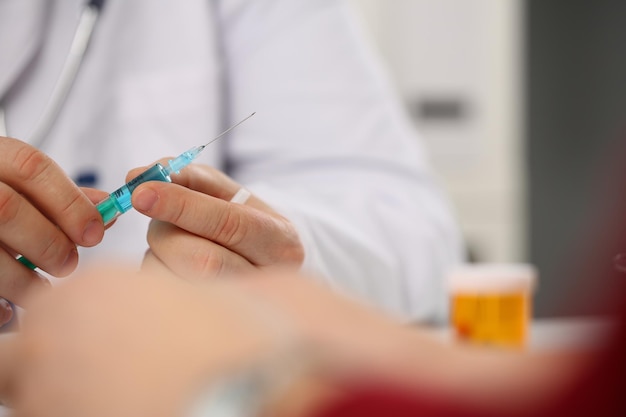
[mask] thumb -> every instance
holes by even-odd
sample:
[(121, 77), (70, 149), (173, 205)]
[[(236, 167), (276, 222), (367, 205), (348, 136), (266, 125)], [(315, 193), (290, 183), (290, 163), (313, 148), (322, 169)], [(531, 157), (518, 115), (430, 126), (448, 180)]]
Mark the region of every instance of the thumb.
[[(93, 188), (81, 187), (81, 191), (87, 196), (92, 203), (97, 204), (105, 199), (110, 195), (107, 192)], [(114, 221), (105, 226), (105, 230), (115, 223), (115, 219)]]

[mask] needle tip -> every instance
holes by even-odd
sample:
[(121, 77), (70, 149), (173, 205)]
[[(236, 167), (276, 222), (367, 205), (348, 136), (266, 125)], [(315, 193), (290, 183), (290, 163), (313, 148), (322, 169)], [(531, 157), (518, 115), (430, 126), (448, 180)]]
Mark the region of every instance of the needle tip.
[(214, 142), (244, 122), (256, 114), (256, 111), (255, 111), (245, 118), (229, 128), (220, 134), (204, 145), (203, 145), (201, 151), (205, 147)]

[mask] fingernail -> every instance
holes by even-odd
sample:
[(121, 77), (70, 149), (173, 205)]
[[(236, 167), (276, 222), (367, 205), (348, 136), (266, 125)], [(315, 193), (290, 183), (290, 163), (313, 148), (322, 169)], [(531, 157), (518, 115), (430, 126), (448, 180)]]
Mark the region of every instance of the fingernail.
[(95, 220), (90, 221), (86, 227), (83, 234), (83, 245), (88, 246), (93, 246), (100, 242), (103, 235), (103, 230), (104, 230), (102, 222)]
[(10, 322), (13, 316), (13, 310), (11, 304), (6, 300), (2, 298), (0, 298), (0, 327), (2, 327), (6, 324)]
[(75, 268), (77, 263), (78, 257), (78, 253), (76, 248), (73, 248), (68, 255), (60, 269), (59, 276), (65, 276), (71, 273)]
[(142, 188), (133, 193), (133, 205), (137, 210), (145, 212), (149, 212), (158, 200), (159, 198), (158, 194), (153, 190), (149, 188)]
[(52, 288), (52, 284), (50, 280), (43, 276), (40, 276), (40, 282), (44, 287), (48, 288)]

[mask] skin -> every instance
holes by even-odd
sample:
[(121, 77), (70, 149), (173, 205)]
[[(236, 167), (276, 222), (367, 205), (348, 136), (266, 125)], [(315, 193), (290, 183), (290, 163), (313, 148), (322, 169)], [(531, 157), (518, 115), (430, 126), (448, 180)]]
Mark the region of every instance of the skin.
[[(150, 249), (145, 258), (144, 265), (147, 269), (163, 266), (181, 277), (198, 277), (202, 279), (275, 267), (297, 269), (303, 264), (304, 250), (294, 227), (289, 221), (253, 195), (245, 204), (236, 204), (229, 201), (242, 186), (216, 169), (206, 166), (192, 164), (179, 174), (172, 176), (174, 183), (150, 182), (142, 184), (133, 192), (132, 203), (136, 210), (152, 218), (147, 237)], [(143, 171), (146, 167), (131, 171), (127, 177), (128, 181)], [(160, 163), (166, 163), (167, 159), (162, 159)]]
[(285, 390), (271, 393), (266, 415), (279, 416), (304, 415), (303, 407), (310, 411), (341, 394), (340, 388), (344, 383), (370, 381), (403, 387), (429, 397), (441, 397), (450, 402), (497, 414), (515, 415), (554, 397), (581, 369), (589, 355), (561, 352), (539, 355), (471, 348), (441, 343), (416, 328), (403, 325), (372, 309), (292, 272), (255, 273), (230, 279), (191, 283), (166, 274), (137, 274), (129, 271), (100, 268), (33, 298), (21, 332), (14, 339), (0, 339), (0, 386), (20, 417), (139, 416), (162, 417), (185, 414), (186, 407), (199, 391), (233, 373), (268, 363), (278, 370), (295, 357), (295, 363), (308, 365), (294, 374)]
[[(248, 297), (231, 289), (224, 280), (211, 282), (209, 287), (161, 274), (138, 274), (128, 271), (102, 268), (33, 298), (18, 338), (6, 341), (0, 351), (0, 368), (4, 366), (3, 376), (13, 375), (5, 386), (10, 388), (9, 402), (15, 407), (20, 417), (136, 416), (166, 417), (180, 415), (197, 390), (202, 389), (208, 381), (237, 370), (270, 355), (281, 344), (268, 327), (267, 319), (250, 311)], [(11, 360), (2, 357), (2, 353), (12, 356)]]
[(77, 245), (90, 247), (100, 243), (104, 233), (103, 221), (92, 203), (103, 198), (104, 193), (94, 190), (79, 189), (54, 161), (38, 150), (16, 139), (0, 137), (0, 223), (0, 296), (23, 306), (26, 294), (32, 289), (49, 283), (45, 278), (16, 261), (15, 256), (22, 254), (44, 271), (56, 277), (68, 276), (76, 267), (78, 262)]

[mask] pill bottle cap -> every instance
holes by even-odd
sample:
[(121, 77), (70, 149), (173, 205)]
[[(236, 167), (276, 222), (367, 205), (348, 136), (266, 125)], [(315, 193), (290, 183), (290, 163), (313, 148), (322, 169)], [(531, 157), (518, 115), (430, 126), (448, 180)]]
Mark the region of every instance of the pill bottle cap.
[(503, 264), (483, 263), (481, 264), (467, 264), (459, 266), (449, 272), (447, 281), (448, 289), (451, 294), (462, 293), (500, 293), (523, 292), (531, 292), (535, 290), (537, 279), (537, 273), (535, 268), (529, 264)]

